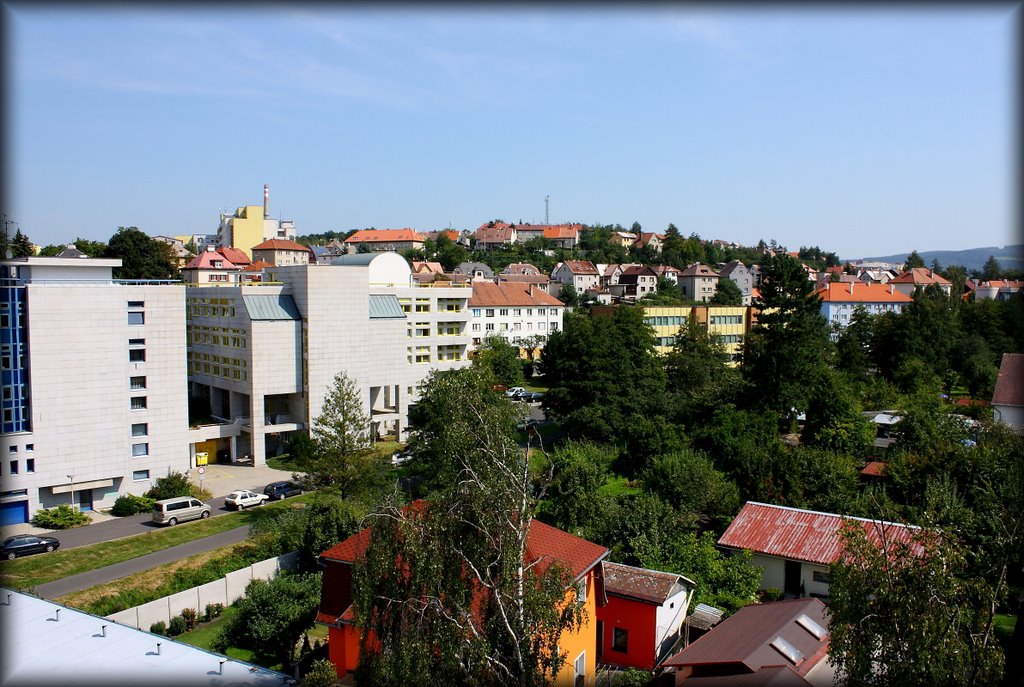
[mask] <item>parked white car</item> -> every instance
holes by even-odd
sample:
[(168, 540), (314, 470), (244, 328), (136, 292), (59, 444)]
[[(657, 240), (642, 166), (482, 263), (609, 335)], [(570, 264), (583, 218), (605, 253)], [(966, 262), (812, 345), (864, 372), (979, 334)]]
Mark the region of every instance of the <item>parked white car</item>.
[(237, 490), (226, 496), (225, 503), (226, 507), (241, 510), (247, 507), (262, 505), (270, 499), (266, 494), (261, 494), (248, 490)]
[(527, 392), (523, 387), (515, 386), (517, 387), (512, 387), (506, 390), (506, 396), (511, 397), (515, 397), (520, 394)]

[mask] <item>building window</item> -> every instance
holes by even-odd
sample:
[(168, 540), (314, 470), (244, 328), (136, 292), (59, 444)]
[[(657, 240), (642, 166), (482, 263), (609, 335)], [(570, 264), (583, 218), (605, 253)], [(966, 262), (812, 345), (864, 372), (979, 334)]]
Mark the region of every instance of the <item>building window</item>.
[(128, 301), (128, 308), (143, 308), (145, 305), (145, 301)]
[(26, 460), (26, 473), (35, 473), (35, 461), (32, 457)]
[(140, 311), (130, 311), (127, 315), (129, 325), (141, 325), (145, 324), (145, 313)]
[(612, 649), (621, 652), (628, 652), (628, 630), (617, 627), (613, 629), (613, 640)]
[(486, 317), (494, 317), (495, 310), (493, 309), (486, 309), (485, 314)]
[(128, 343), (130, 347), (131, 346), (145, 346), (145, 338), (137, 338), (135, 339), (129, 339)]
[(9, 446), (9, 453), (15, 454), (18, 450), (17, 446), (11, 445), (13, 446)]
[(481, 315), (481, 309), (479, 308), (473, 308), (472, 311), (472, 316), (475, 317), (480, 317)]
[(34, 451), (34, 444), (26, 444), (25, 448), (27, 452), (29, 452)]
[(133, 423), (131, 429), (132, 433), (132, 437), (141, 437), (148, 436), (148, 423)]
[(130, 349), (129, 352), (129, 358), (130, 362), (145, 362), (146, 358), (145, 349)]
[(494, 331), (495, 329), (494, 323), (486, 323), (486, 331)]
[(505, 317), (507, 317), (509, 313), (509, 309), (500, 309), (499, 311), (499, 315)]
[(149, 480), (149, 470), (137, 470), (132, 472), (132, 479), (135, 481)]
[(130, 379), (130, 386), (131, 390), (142, 390), (146, 389), (146, 376), (132, 376)]
[(17, 460), (11, 460), (10, 463), (10, 474), (13, 475), (18, 474), (19, 470), (19, 465)]
[(812, 578), (814, 582), (826, 584), (830, 584), (830, 578), (829, 573), (820, 571), (813, 571)]
[(149, 456), (149, 443), (138, 443), (132, 445), (132, 456), (136, 457)]
[(147, 397), (141, 396), (143, 397), (135, 397), (131, 398), (131, 410), (147, 409)]

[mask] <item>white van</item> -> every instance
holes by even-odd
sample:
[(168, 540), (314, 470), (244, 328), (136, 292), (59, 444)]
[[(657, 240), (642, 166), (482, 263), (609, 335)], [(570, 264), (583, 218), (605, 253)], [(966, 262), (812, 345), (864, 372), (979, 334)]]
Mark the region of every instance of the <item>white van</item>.
[(195, 519), (205, 519), (211, 515), (211, 507), (195, 498), (186, 496), (160, 500), (156, 502), (153, 509), (152, 521), (159, 524), (175, 525), (179, 522)]

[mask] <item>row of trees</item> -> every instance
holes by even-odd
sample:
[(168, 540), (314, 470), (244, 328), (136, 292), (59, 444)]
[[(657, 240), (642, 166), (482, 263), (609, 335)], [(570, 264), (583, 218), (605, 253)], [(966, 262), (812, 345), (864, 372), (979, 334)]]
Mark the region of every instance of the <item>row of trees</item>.
[[(122, 260), (122, 265), (112, 271), (114, 279), (144, 280), (177, 279), (179, 275), (176, 258), (168, 244), (152, 238), (136, 227), (119, 227), (106, 243), (78, 238), (73, 243), (76, 249), (91, 258), (116, 258)], [(19, 229), (11, 246), (13, 257), (25, 257), (37, 254), (34, 246), (28, 236), (22, 233)], [(53, 257), (65, 250), (66, 245), (47, 245), (38, 250), (41, 257)]]

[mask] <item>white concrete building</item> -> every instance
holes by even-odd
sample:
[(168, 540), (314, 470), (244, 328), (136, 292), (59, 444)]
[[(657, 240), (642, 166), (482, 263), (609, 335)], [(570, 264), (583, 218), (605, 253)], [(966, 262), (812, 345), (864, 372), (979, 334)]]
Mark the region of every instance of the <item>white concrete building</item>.
[(532, 351), (542, 347), (548, 336), (562, 328), (564, 304), (541, 288), (532, 284), (504, 282), (499, 283), (483, 282), (472, 282), (472, 297), (469, 303), (471, 314), (469, 325), (473, 348), (478, 347), (487, 337), (500, 336), (510, 343), (518, 345), (525, 351)]
[(188, 288), (189, 379), (194, 406), (209, 417), (208, 423), (190, 430), (192, 451), (206, 453), (211, 460), (236, 460), (248, 455), (257, 466), (283, 450), (290, 433), (306, 430), (322, 410), (323, 401), (336, 374), (343, 370), (357, 383), (375, 435), (406, 436), (408, 408), (417, 395), (417, 387), (431, 370), (468, 366), (468, 301), (472, 292), (468, 285), (421, 285), (414, 282), (409, 264), (396, 253), (366, 253), (340, 256), (329, 265), (295, 265), (266, 267), (266, 281), (258, 284), (219, 286), (192, 286)]
[(122, 263), (117, 259), (28, 258), (0, 261), (0, 381), (2, 385), (2, 491), (0, 495), (0, 524), (27, 522), (38, 509), (73, 503), (86, 510), (111, 507), (118, 494), (146, 492), (157, 477), (189, 468), (185, 355), (182, 345), (185, 336), (184, 287), (176, 282), (150, 283), (113, 281), (112, 269)]

